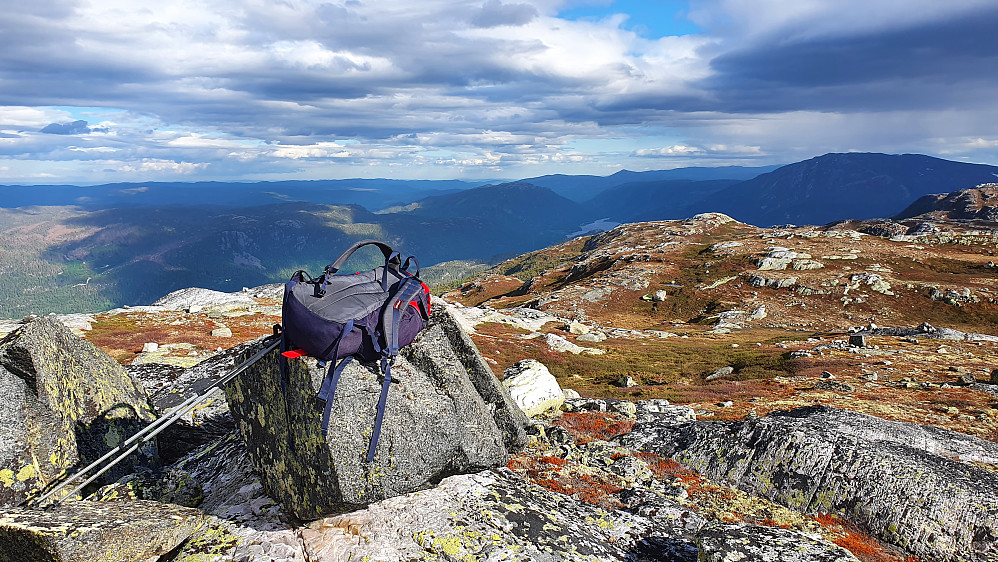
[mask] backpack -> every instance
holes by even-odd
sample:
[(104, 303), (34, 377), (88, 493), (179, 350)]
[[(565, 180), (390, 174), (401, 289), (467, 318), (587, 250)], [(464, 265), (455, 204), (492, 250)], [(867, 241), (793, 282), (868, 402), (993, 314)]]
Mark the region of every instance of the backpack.
[[(354, 244), (344, 252), (315, 279), (302, 270), (295, 272), (285, 287), (282, 309), (281, 352), (279, 356), (282, 391), (287, 389), (287, 359), (309, 355), (329, 365), (317, 397), (325, 402), (321, 425), (323, 436), (327, 433), (333, 400), (340, 376), (350, 359), (355, 358), (367, 362), (380, 360), (383, 381), (367, 461), (373, 462), (381, 429), (391, 377), (391, 366), (402, 347), (411, 343), (428, 322), (430, 311), (429, 289), (419, 278), (419, 263), (412, 255), (402, 263), (400, 254), (385, 243), (373, 240), (364, 240)], [(385, 264), (372, 270), (351, 275), (335, 275), (355, 250), (373, 244), (384, 254)], [(409, 272), (410, 264), (415, 265), (415, 274)]]

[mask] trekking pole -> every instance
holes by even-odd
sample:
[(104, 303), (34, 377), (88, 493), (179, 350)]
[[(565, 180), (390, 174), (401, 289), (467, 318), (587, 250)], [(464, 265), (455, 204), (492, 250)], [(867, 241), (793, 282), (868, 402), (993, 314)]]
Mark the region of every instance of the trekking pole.
[(40, 506), (49, 498), (78, 478), (84, 475), (115, 454), (120, 454), (115, 459), (88, 478), (60, 499), (53, 500), (45, 509), (55, 506), (74, 495), (151, 439), (222, 388), (226, 384), (280, 345), (281, 340), (278, 338), (214, 383), (202, 394), (191, 397), (166, 415), (159, 418), (125, 441), (83, 469), (65, 479), (54, 488), (36, 500), (29, 503), (33, 506)]

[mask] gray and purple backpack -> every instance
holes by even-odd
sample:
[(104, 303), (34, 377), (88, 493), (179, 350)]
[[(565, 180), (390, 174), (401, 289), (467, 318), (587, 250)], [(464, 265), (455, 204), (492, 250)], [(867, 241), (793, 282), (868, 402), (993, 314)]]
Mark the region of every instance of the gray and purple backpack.
[[(364, 240), (354, 244), (342, 254), (315, 279), (299, 269), (285, 286), (282, 311), (283, 321), (280, 361), (282, 377), (282, 391), (287, 389), (287, 359), (308, 355), (328, 364), (328, 370), (317, 397), (326, 401), (321, 424), (323, 435), (327, 432), (333, 400), (340, 376), (350, 359), (355, 357), (362, 361), (380, 360), (383, 380), (367, 462), (373, 461), (384, 415), (386, 402), (391, 380), (391, 366), (400, 349), (411, 342), (426, 325), (430, 314), (429, 288), (419, 279), (419, 263), (411, 256), (402, 262), (400, 254), (385, 243), (373, 240)], [(351, 275), (335, 275), (355, 251), (367, 245), (375, 245), (385, 256), (384, 266)], [(415, 273), (409, 273), (410, 264), (415, 266)]]

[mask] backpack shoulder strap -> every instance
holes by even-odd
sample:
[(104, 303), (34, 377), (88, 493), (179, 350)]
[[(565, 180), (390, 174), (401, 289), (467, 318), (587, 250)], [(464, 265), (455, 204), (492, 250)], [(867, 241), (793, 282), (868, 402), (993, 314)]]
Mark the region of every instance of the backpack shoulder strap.
[(398, 334), (402, 313), (411, 300), (418, 297), (423, 291), (422, 283), (414, 277), (410, 277), (403, 280), (398, 289), (388, 302), (382, 314), (381, 324), (385, 341), (385, 347), (382, 351), (381, 367), (383, 374), (383, 379), (381, 393), (378, 404), (374, 427), (367, 457), (367, 462), (373, 462), (374, 460), (386, 408), (387, 397), (391, 382), (391, 365), (399, 351), (399, 345)]
[[(418, 299), (423, 290), (423, 284), (415, 277), (408, 277), (401, 282), (396, 292), (387, 302), (390, 306), (386, 306), (382, 312), (381, 325), (385, 343), (385, 349), (383, 353), (390, 357), (397, 356), (399, 349), (398, 331), (403, 312), (410, 302)], [(426, 313), (420, 306), (420, 314)]]

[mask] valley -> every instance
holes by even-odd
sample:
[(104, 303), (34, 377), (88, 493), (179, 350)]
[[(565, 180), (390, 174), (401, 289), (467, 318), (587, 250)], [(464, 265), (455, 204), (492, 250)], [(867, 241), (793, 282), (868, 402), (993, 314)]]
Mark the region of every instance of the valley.
[(0, 274), (0, 317), (18, 318), (27, 314), (95, 312), (119, 306), (148, 304), (172, 290), (196, 286), (225, 291), (285, 280), (296, 270), (319, 271), (341, 247), (363, 238), (380, 238), (421, 261), (427, 281), (443, 287), (472, 272), (524, 253), (622, 223), (685, 218), (706, 212), (723, 212), (746, 224), (769, 226), (775, 223), (824, 224), (832, 220), (868, 220), (902, 213), (922, 197), (970, 188), (995, 177), (998, 167), (953, 162), (919, 155), (830, 154), (781, 167), (686, 168), (641, 172), (622, 171), (608, 176), (543, 176), (519, 181), (483, 185), (450, 181), (340, 180), (295, 182), (110, 184), (98, 186), (0, 186)]

